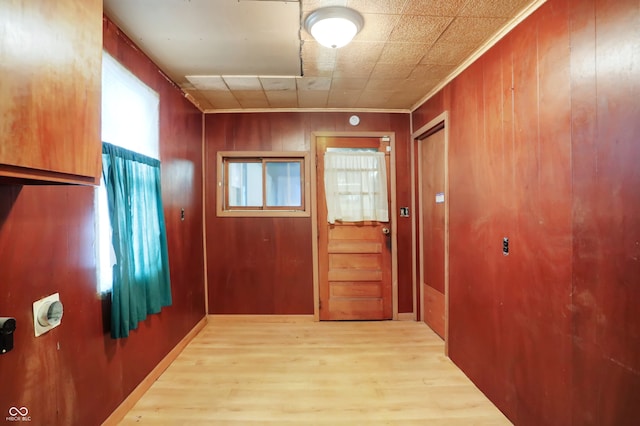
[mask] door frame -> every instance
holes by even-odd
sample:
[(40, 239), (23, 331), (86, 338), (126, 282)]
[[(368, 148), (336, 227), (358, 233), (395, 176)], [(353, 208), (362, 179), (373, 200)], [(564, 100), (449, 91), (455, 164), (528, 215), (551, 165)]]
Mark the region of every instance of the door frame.
[[(444, 249), (445, 321), (445, 334), (444, 338), (445, 348), (445, 355), (448, 355), (449, 327), (449, 208), (450, 200), (449, 181), (449, 112), (445, 111), (412, 133), (411, 156), (412, 179), (411, 184), (413, 217), (412, 224), (412, 272), (414, 283), (413, 289), (414, 293), (414, 312), (417, 312), (418, 302), (420, 306), (420, 316), (419, 321), (424, 321), (424, 295), (420, 280), (424, 270), (422, 255), (418, 256), (418, 247), (423, 247), (423, 231), (424, 227), (421, 208), (423, 201), (422, 196), (421, 165), (420, 157), (421, 151), (420, 147), (421, 141), (437, 128), (443, 125), (444, 137), (444, 156), (445, 206)], [(415, 222), (418, 215), (418, 223)]]
[(317, 137), (349, 138), (360, 137), (375, 138), (390, 137), (389, 143), (391, 148), (389, 177), (390, 181), (390, 212), (389, 217), (391, 224), (392, 304), (393, 321), (398, 319), (398, 308), (397, 235), (396, 192), (396, 179), (395, 132), (367, 132), (315, 131), (311, 132), (310, 149), (312, 157), (311, 189), (310, 194), (312, 202), (311, 211), (313, 271), (314, 321), (320, 321), (319, 304), (319, 268), (318, 227), (317, 196), (317, 171), (318, 159), (316, 155)]

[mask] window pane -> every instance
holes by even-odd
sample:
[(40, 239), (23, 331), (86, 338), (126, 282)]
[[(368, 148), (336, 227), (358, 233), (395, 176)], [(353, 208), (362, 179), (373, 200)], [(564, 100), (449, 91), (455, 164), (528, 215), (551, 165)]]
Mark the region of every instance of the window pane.
[(294, 162), (267, 162), (266, 166), (267, 186), (266, 184), (267, 198), (267, 206), (284, 207), (294, 207), (302, 205), (301, 198), (301, 164), (298, 160)]
[(248, 207), (260, 207), (263, 205), (262, 182), (262, 163), (250, 162), (245, 163), (239, 162), (230, 162), (228, 165), (228, 192), (229, 206)]
[(159, 95), (108, 54), (103, 51), (102, 74), (102, 108), (101, 112), (102, 128), (102, 141), (106, 142), (158, 159), (159, 155), (158, 143), (159, 133)]
[[(102, 84), (101, 133), (102, 141), (110, 143), (153, 158), (159, 159), (158, 139), (159, 135), (159, 95), (107, 53), (103, 51), (102, 70)], [(98, 198), (96, 212), (98, 239), (96, 246), (98, 267), (97, 267), (99, 290), (103, 292), (110, 290), (113, 284), (112, 271), (115, 259), (111, 238), (111, 228), (106, 191), (103, 181), (97, 192)]]

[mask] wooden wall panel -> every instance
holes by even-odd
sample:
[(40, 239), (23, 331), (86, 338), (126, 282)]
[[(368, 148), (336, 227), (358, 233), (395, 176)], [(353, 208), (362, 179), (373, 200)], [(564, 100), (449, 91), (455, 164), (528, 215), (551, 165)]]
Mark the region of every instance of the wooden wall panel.
[(640, 156), (640, 107), (638, 101), (640, 94), (640, 5), (633, 1), (606, 2), (605, 1), (571, 1), (574, 12), (571, 22), (572, 57), (573, 167), (574, 276), (572, 289), (574, 314), (573, 374), (574, 386), (573, 414), (577, 423), (610, 424), (634, 424), (640, 416), (637, 402), (640, 397), (640, 322), (636, 313), (640, 292), (639, 282), (640, 200), (638, 193), (640, 175), (637, 160)]
[[(604, 1), (550, 0), (434, 97), (413, 113), (413, 128), (418, 128), (446, 109), (450, 114), (450, 356), (515, 424), (631, 424), (640, 417), (640, 410), (635, 403), (640, 395), (640, 320), (632, 312), (640, 295), (638, 291), (640, 223), (635, 219), (640, 213), (638, 158), (640, 74), (640, 5), (635, 1), (609, 2)], [(502, 236), (510, 237), (510, 256), (500, 254)]]
[(499, 371), (502, 364), (493, 361), (500, 358), (500, 337), (495, 331), (501, 321), (503, 282), (495, 278), (505, 266), (501, 252), (502, 238), (505, 234), (503, 209), (504, 181), (495, 177), (503, 170), (501, 156), (494, 155), (501, 150), (502, 139), (497, 136), (497, 129), (489, 123), (488, 117), (502, 110), (500, 92), (495, 88), (501, 85), (501, 68), (488, 58), (482, 58), (464, 73), (450, 88), (449, 193), (450, 222), (449, 251), (450, 260), (449, 283), (450, 316), (449, 329), (449, 354), (453, 360), (460, 359), (468, 360), (465, 372), (491, 397), (496, 397), (495, 390), (509, 385), (502, 380)]
[[(160, 138), (163, 180), (163, 189), (172, 287), (173, 305), (143, 321), (128, 339), (111, 340), (108, 329), (108, 303), (97, 292), (95, 261), (94, 188), (70, 186), (30, 186), (0, 185), (0, 315), (17, 317), (14, 350), (1, 356), (0, 381), (6, 389), (0, 393), (0, 410), (5, 414), (10, 406), (26, 406), (34, 424), (100, 424), (160, 361), (204, 316), (204, 261), (202, 251), (202, 115), (108, 20), (104, 20), (105, 47), (135, 74), (160, 94)], [(31, 305), (37, 299), (59, 291), (65, 310), (62, 324), (43, 336), (34, 338)], [(180, 211), (185, 208), (185, 221), (180, 220)]]
[[(396, 186), (397, 208), (406, 207), (411, 208), (411, 160), (410, 129), (408, 121), (408, 115), (402, 114), (393, 114), (389, 116), (391, 128), (396, 131)], [(411, 222), (412, 216), (418, 213), (410, 210), (410, 217), (399, 217), (399, 211), (397, 211), (398, 218), (397, 227), (398, 245), (397, 250), (398, 260), (398, 313), (413, 313), (413, 294), (411, 246), (411, 239), (412, 231)]]
[[(254, 150), (277, 151), (310, 151), (311, 135), (313, 131), (392, 131), (396, 133), (396, 151), (398, 158), (398, 206), (410, 206), (409, 149), (409, 114), (360, 113), (361, 123), (357, 128), (347, 124), (350, 113), (280, 112), (275, 113), (239, 113), (209, 114), (205, 116), (207, 241), (209, 301), (209, 312), (216, 314), (313, 314), (313, 300), (311, 218), (221, 218), (216, 216), (216, 155), (218, 151), (245, 151)], [(411, 229), (410, 218), (398, 218), (398, 231), (399, 276), (399, 312), (412, 312), (411, 251)]]

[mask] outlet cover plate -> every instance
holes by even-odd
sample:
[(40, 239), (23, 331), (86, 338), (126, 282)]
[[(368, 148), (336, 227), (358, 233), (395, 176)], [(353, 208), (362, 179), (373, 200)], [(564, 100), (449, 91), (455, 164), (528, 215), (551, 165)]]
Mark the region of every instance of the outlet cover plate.
[(60, 302), (59, 293), (56, 293), (51, 295), (37, 301), (33, 303), (33, 312), (34, 328), (35, 336), (37, 337), (60, 325), (60, 322), (59, 322), (45, 326), (41, 325), (38, 319), (39, 312), (42, 307), (50, 304), (56, 301)]

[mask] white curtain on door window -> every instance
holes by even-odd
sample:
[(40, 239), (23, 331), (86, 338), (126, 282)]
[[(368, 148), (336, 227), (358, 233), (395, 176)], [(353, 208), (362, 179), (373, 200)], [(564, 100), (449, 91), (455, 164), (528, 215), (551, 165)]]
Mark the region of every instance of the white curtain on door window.
[(324, 176), (327, 211), (327, 221), (332, 224), (336, 221), (349, 222), (372, 221), (388, 222), (388, 204), (385, 154), (380, 152), (325, 152)]

